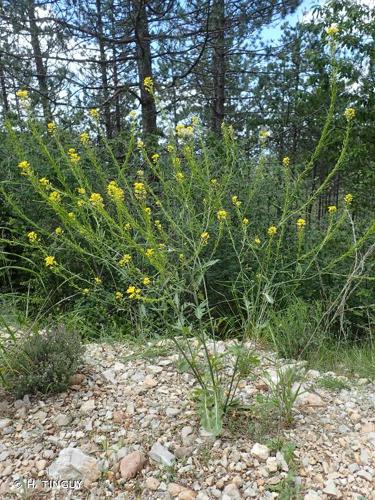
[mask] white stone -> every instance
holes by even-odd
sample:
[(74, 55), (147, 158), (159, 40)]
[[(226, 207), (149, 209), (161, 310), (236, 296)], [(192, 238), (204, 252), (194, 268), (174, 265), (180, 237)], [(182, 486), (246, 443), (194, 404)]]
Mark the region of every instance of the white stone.
[(321, 500), (322, 497), (319, 494), (312, 490), (308, 490), (310, 491), (304, 496), (304, 500)]
[(155, 461), (167, 466), (169, 466), (173, 465), (176, 459), (174, 455), (167, 450), (164, 446), (157, 442), (152, 447), (149, 453), (150, 458)]
[(264, 445), (258, 444), (260, 443), (255, 443), (251, 450), (251, 455), (262, 461), (266, 461), (270, 454), (270, 451), (268, 447)]
[(95, 409), (95, 402), (93, 399), (89, 399), (91, 400), (86, 401), (81, 405), (80, 409), (81, 413), (86, 414), (90, 413), (91, 412)]
[(325, 484), (326, 484), (325, 489), (324, 487), (323, 492), (334, 497), (340, 497), (340, 494), (336, 487), (336, 486), (333, 480), (332, 479), (328, 479), (330, 480), (327, 480)]
[(229, 483), (231, 484), (226, 485), (223, 491), (223, 493), (221, 499), (224, 500), (239, 500), (243, 499), (238, 488), (234, 483)]
[(278, 468), (278, 461), (276, 457), (268, 457), (266, 461), (266, 466), (267, 470), (271, 473), (273, 472), (277, 472)]
[(64, 414), (58, 414), (55, 418), (55, 423), (60, 427), (66, 426), (67, 425), (71, 422), (72, 418), (68, 415)]
[(64, 448), (60, 453), (58, 457), (48, 469), (48, 475), (50, 479), (75, 480), (83, 480), (86, 485), (87, 485), (99, 478), (100, 474), (98, 463), (94, 458), (87, 455), (78, 448)]
[(145, 482), (145, 484), (146, 488), (152, 491), (154, 491), (158, 490), (160, 483), (161, 482), (157, 479), (153, 477), (148, 477)]

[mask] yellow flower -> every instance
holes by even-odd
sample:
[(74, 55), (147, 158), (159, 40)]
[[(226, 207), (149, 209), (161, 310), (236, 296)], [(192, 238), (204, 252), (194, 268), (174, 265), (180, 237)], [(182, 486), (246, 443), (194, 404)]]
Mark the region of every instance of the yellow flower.
[(356, 114), (356, 110), (353, 108), (347, 108), (344, 113), (344, 115), (346, 119), (348, 122), (353, 120), (354, 119)]
[(277, 231), (277, 227), (272, 225), (272, 226), (269, 227), (267, 231), (268, 235), (271, 237), (275, 235), (276, 235)]
[(333, 214), (337, 211), (337, 207), (334, 205), (330, 205), (332, 206), (328, 206), (327, 209), (329, 214)]
[(141, 290), (133, 285), (132, 285), (128, 287), (127, 291), (126, 291), (130, 299), (140, 299), (141, 297), (140, 292), (141, 294)]
[(70, 212), (69, 211), (68, 216), (71, 220), (75, 220), (76, 218), (76, 216), (74, 212)]
[(154, 84), (153, 80), (151, 76), (146, 76), (148, 77), (145, 77), (143, 82), (144, 88), (148, 93), (152, 94), (154, 89)]
[(89, 293), (89, 289), (88, 288), (84, 288), (82, 291), (82, 292), (84, 295), (88, 295)]
[(48, 134), (49, 132), (52, 136), (54, 134), (56, 130), (56, 126), (55, 123), (51, 122), (50, 121), (47, 125)]
[(193, 116), (191, 121), (193, 126), (197, 126), (199, 123), (199, 117), (197, 116)]
[(124, 254), (122, 258), (120, 259), (119, 263), (120, 267), (123, 267), (129, 263), (132, 259), (131, 255), (129, 254)]
[(257, 245), (260, 245), (261, 243), (261, 241), (259, 237), (257, 235), (254, 239), (254, 243)]
[(177, 172), (175, 175), (175, 177), (178, 182), (182, 182), (183, 181), (185, 176), (184, 175), (182, 172)]
[(173, 157), (172, 160), (173, 166), (177, 169), (179, 169), (181, 166), (181, 159), (178, 157)]
[(52, 191), (48, 197), (51, 202), (55, 203), (59, 203), (61, 200), (61, 194), (56, 191)]
[(138, 139), (137, 142), (137, 147), (140, 151), (141, 150), (144, 148), (144, 142), (140, 139)]
[(89, 114), (94, 120), (98, 121), (99, 119), (100, 114), (98, 109), (97, 108), (93, 108), (89, 110)]
[(184, 261), (184, 257), (185, 258), (183, 253), (180, 253), (179, 256), (178, 255), (180, 261)]
[(158, 153), (154, 153), (151, 157), (152, 161), (155, 163), (159, 160), (160, 156)]
[(150, 248), (146, 249), (145, 255), (149, 258), (151, 258), (154, 254), (154, 249)]
[(158, 246), (159, 249), (162, 250), (166, 247), (165, 243), (159, 243)]
[(149, 216), (151, 215), (151, 208), (149, 207), (146, 207), (145, 206), (144, 211), (148, 217)]
[(221, 222), (227, 219), (228, 219), (229, 213), (225, 210), (222, 209), (217, 212), (217, 219)]
[(338, 35), (339, 29), (336, 23), (334, 23), (325, 29), (325, 30), (327, 34), (330, 37), (334, 37), (337, 33)]
[(124, 229), (126, 230), (130, 230), (131, 228), (131, 224), (129, 223), (125, 223), (124, 225)]
[(98, 207), (103, 208), (103, 199), (100, 193), (92, 193), (90, 197), (90, 201), (94, 207)]
[(264, 141), (270, 137), (271, 135), (270, 131), (264, 129), (259, 132), (259, 138), (263, 141)]
[(244, 219), (243, 217), (242, 224), (245, 226), (249, 225), (249, 219), (245, 217)]
[(18, 167), (20, 168), (22, 175), (27, 175), (31, 174), (31, 170), (30, 163), (27, 161), (25, 160), (18, 163)]
[(300, 231), (303, 230), (306, 225), (306, 220), (302, 218), (299, 218), (296, 222), (297, 229)]
[(53, 267), (57, 265), (57, 263), (55, 258), (56, 257), (48, 255), (50, 256), (46, 256), (44, 260), (45, 260), (45, 266), (48, 267)]
[(82, 132), (80, 135), (80, 140), (82, 144), (86, 145), (88, 144), (90, 140), (90, 136), (89, 136), (88, 132)]
[(123, 297), (123, 293), (119, 291), (116, 291), (115, 294), (115, 299), (117, 300), (121, 300)]
[(346, 204), (350, 205), (352, 203), (353, 199), (354, 199), (352, 194), (350, 193), (348, 193), (344, 196), (344, 200)]
[(137, 111), (133, 110), (131, 111), (130, 111), (128, 115), (130, 119), (131, 118), (133, 120), (135, 120), (137, 116)]
[(28, 91), (24, 89), (21, 89), (16, 92), (16, 96), (22, 101), (27, 100), (29, 96), (29, 95)]
[(84, 195), (86, 193), (86, 189), (82, 187), (78, 187), (77, 190), (77, 191), (80, 195)]
[(151, 283), (151, 279), (149, 277), (145, 276), (142, 281), (143, 285), (147, 286)]
[(145, 197), (147, 192), (144, 184), (139, 182), (135, 182), (137, 183), (134, 183), (134, 192), (137, 199), (141, 199)]
[(200, 236), (202, 244), (206, 245), (207, 244), (210, 237), (209, 233), (206, 231), (204, 232), (202, 232)]
[(162, 226), (160, 220), (155, 220), (154, 223), (155, 227), (160, 231), (162, 230)]
[(39, 179), (39, 183), (44, 187), (50, 187), (50, 181), (45, 177)]
[(100, 285), (102, 283), (102, 279), (99, 277), (97, 276), (94, 278), (95, 284)]
[(56, 227), (54, 232), (55, 232), (56, 235), (61, 235), (63, 233), (63, 229), (60, 227)]
[(218, 182), (216, 178), (214, 178), (210, 180), (210, 182), (212, 185), (216, 185)]
[(77, 201), (77, 206), (80, 207), (84, 206), (86, 204), (85, 200), (80, 199), (80, 200)]
[(176, 127), (176, 132), (177, 136), (183, 138), (187, 138), (191, 137), (194, 133), (194, 130), (192, 126), (187, 126), (183, 124), (178, 124)]
[(167, 151), (170, 153), (172, 153), (174, 150), (174, 146), (172, 144), (168, 144), (166, 147)]
[(235, 195), (231, 197), (232, 202), (234, 206), (238, 208), (239, 207), (240, 207), (242, 203), (239, 199), (238, 201), (238, 196)]
[(284, 167), (288, 167), (290, 164), (290, 158), (287, 156), (283, 158), (282, 163)]
[(80, 161), (80, 157), (76, 150), (74, 148), (70, 148), (67, 153), (70, 160), (72, 164), (76, 164)]
[(144, 170), (138, 170), (137, 172), (137, 176), (142, 177), (144, 176)]
[(40, 239), (35, 231), (31, 231), (27, 233), (27, 237), (28, 237), (30, 243), (34, 243), (38, 241)]
[(107, 188), (107, 192), (110, 197), (117, 201), (123, 201), (124, 197), (124, 193), (123, 189), (118, 186), (116, 182), (117, 181), (112, 181), (108, 184)]

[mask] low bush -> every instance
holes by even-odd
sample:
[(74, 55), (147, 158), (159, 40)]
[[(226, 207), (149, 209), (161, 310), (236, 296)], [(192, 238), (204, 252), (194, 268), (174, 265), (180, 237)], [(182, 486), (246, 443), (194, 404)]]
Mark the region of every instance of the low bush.
[(74, 374), (80, 363), (83, 352), (83, 348), (79, 335), (75, 332), (60, 326), (43, 332), (31, 334), (20, 334), (18, 337), (1, 344), (0, 355), (0, 380), (4, 387), (11, 392), (19, 399), (26, 394), (50, 394), (64, 391), (68, 387), (70, 377)]

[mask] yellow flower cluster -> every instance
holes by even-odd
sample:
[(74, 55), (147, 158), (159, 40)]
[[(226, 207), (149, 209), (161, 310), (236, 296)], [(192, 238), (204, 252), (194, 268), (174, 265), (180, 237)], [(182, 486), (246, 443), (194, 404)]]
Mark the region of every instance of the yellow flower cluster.
[(356, 112), (354, 108), (347, 108), (344, 113), (344, 115), (346, 119), (348, 122), (353, 120), (355, 118)]
[(82, 132), (80, 135), (80, 140), (82, 144), (87, 145), (89, 143), (90, 139), (89, 133), (87, 132)]
[(98, 193), (92, 193), (90, 197), (90, 201), (94, 207), (98, 207), (103, 208), (103, 197)]
[(145, 253), (146, 257), (151, 258), (154, 254), (154, 250), (153, 248), (150, 248), (146, 249)]
[(148, 77), (145, 77), (143, 82), (144, 88), (148, 93), (152, 94), (154, 90), (154, 84), (153, 80), (151, 76), (146, 76)]
[(52, 187), (51, 186), (50, 181), (45, 177), (41, 178), (39, 180), (40, 185), (41, 185), (46, 188)]
[(155, 220), (154, 223), (155, 227), (160, 231), (162, 230), (162, 226), (160, 220)]
[(182, 124), (177, 124), (176, 128), (176, 132), (177, 136), (183, 138), (187, 138), (191, 137), (194, 133), (194, 130), (192, 126), (190, 126)]
[(137, 142), (137, 147), (140, 151), (141, 150), (144, 148), (144, 142), (140, 139), (138, 139)]
[(115, 294), (115, 299), (117, 300), (121, 300), (123, 297), (123, 293), (119, 291), (116, 291)]
[(50, 121), (47, 125), (48, 134), (49, 132), (52, 136), (56, 131), (56, 127), (55, 123), (51, 122)]
[(282, 163), (284, 167), (288, 167), (290, 164), (290, 158), (287, 156), (283, 158)]
[(78, 207), (82, 207), (82, 206), (86, 205), (86, 201), (82, 199), (81, 199), (77, 201), (77, 205)]
[(244, 217), (242, 221), (242, 224), (245, 226), (249, 225), (249, 219), (245, 217)]
[(31, 231), (27, 233), (27, 237), (28, 237), (30, 243), (35, 243), (40, 239), (35, 231)]
[(155, 163), (157, 163), (158, 159), (159, 161), (160, 155), (161, 154), (155, 153), (154, 153), (151, 157), (152, 161)]
[(330, 205), (332, 206), (328, 206), (327, 209), (329, 214), (333, 214), (336, 213), (337, 209), (338, 208), (334, 205)]
[(175, 177), (178, 182), (182, 182), (183, 181), (185, 177), (183, 172), (177, 172), (175, 175)]
[(257, 245), (260, 245), (261, 243), (261, 241), (259, 237), (257, 235), (254, 239), (254, 243)]
[(209, 233), (206, 231), (204, 232), (202, 232), (200, 236), (202, 244), (206, 245), (207, 243), (208, 245), (208, 241), (210, 237)]
[(74, 212), (70, 212), (67, 214), (68, 216), (71, 220), (75, 220), (76, 218), (76, 216)]
[(344, 200), (346, 204), (350, 205), (352, 203), (353, 199), (354, 199), (352, 194), (350, 193), (348, 193), (344, 196)]
[(54, 232), (55, 232), (56, 235), (61, 235), (63, 233), (63, 229), (60, 227), (56, 227)]
[(67, 153), (70, 160), (72, 164), (76, 164), (80, 161), (80, 157), (76, 150), (74, 148), (70, 148)]
[(127, 294), (130, 299), (140, 299), (141, 297), (141, 290), (133, 285), (130, 285), (126, 291)]
[(142, 281), (143, 285), (147, 286), (151, 283), (151, 279), (149, 277), (145, 276)]
[(55, 203), (59, 203), (61, 201), (61, 197), (60, 193), (56, 191), (52, 191), (48, 197), (51, 202)]
[(94, 120), (98, 121), (100, 116), (99, 110), (97, 108), (93, 108), (89, 110), (89, 114)]
[(57, 264), (56, 260), (54, 256), (49, 255), (47, 256), (46, 256), (44, 260), (45, 262), (45, 266), (49, 268), (52, 267), (56, 266)]
[(130, 254), (124, 254), (122, 258), (120, 259), (119, 263), (120, 267), (125, 267), (132, 259), (132, 258)]
[(94, 279), (96, 285), (100, 285), (102, 283), (102, 279), (100, 277), (96, 276)]
[(166, 147), (167, 151), (170, 153), (172, 153), (174, 150), (174, 146), (172, 144), (168, 144)]
[(300, 231), (303, 230), (306, 225), (306, 220), (302, 218), (299, 218), (296, 222), (297, 229)]
[(22, 101), (24, 101), (28, 99), (29, 95), (28, 91), (24, 89), (21, 89), (16, 92), (16, 96)]
[(27, 161), (25, 160), (18, 163), (18, 167), (20, 168), (22, 176), (23, 175), (29, 175), (32, 173), (30, 163)]
[(328, 36), (333, 38), (333, 37), (339, 33), (339, 29), (336, 23), (334, 23), (325, 29), (325, 30)]
[(263, 129), (265, 130), (261, 130), (259, 134), (259, 138), (263, 141), (269, 138), (271, 135), (270, 131)]
[(124, 199), (124, 193), (123, 189), (118, 186), (116, 182), (117, 181), (112, 180), (108, 185), (107, 188), (107, 192), (110, 197), (117, 201), (123, 201)]
[(137, 116), (137, 111), (133, 110), (131, 111), (130, 111), (128, 115), (130, 119), (135, 120)]
[(272, 237), (276, 235), (277, 233), (277, 227), (273, 225), (272, 225), (268, 228), (267, 232), (270, 237)]
[(227, 211), (223, 209), (222, 209), (217, 212), (217, 218), (220, 222), (224, 221), (228, 219), (229, 215)]
[(134, 193), (137, 199), (144, 199), (147, 193), (144, 183), (136, 182), (134, 184)]
[(231, 197), (232, 202), (234, 206), (238, 208), (240, 207), (242, 203), (238, 198), (239, 197), (235, 195)]
[(86, 194), (86, 189), (83, 187), (78, 187), (77, 190), (78, 194), (82, 195)]

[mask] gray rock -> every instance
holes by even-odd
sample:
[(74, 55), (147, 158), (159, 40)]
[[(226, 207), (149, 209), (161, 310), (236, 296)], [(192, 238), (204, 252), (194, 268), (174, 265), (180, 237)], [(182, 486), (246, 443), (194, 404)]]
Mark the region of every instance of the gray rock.
[(72, 419), (69, 415), (63, 414), (58, 414), (55, 418), (55, 422), (57, 426), (62, 427), (68, 425), (72, 420)]
[(2, 430), (8, 427), (13, 422), (8, 418), (2, 418), (4, 419), (0, 419), (0, 430)]
[(258, 444), (260, 443), (255, 443), (251, 450), (251, 455), (258, 459), (262, 461), (266, 461), (270, 455), (270, 451), (268, 447), (264, 445)]
[(326, 493), (328, 495), (335, 497), (340, 497), (340, 494), (333, 480), (331, 479), (330, 479), (326, 481), (326, 485), (322, 492)]
[(85, 454), (78, 448), (64, 448), (60, 453), (58, 457), (48, 469), (48, 475), (50, 479), (79, 480), (83, 480), (85, 485), (88, 485), (100, 477), (100, 472), (97, 460)]
[(362, 478), (370, 482), (372, 482), (372, 479), (373, 477), (371, 473), (365, 470), (360, 470), (357, 472), (357, 476)]
[(86, 401), (81, 405), (80, 409), (81, 413), (86, 414), (90, 413), (91, 412), (95, 409), (95, 402), (93, 399), (89, 399), (91, 400)]
[(167, 450), (164, 446), (157, 442), (152, 447), (149, 453), (150, 458), (155, 461), (167, 466), (169, 466), (173, 465), (176, 459), (174, 455)]
[(122, 479), (128, 480), (136, 476), (138, 472), (142, 469), (146, 461), (145, 457), (140, 451), (136, 451), (127, 455), (121, 459), (120, 466), (120, 471)]
[(229, 483), (231, 484), (226, 485), (223, 491), (223, 493), (221, 499), (224, 500), (239, 500), (243, 499), (238, 488), (234, 483)]

